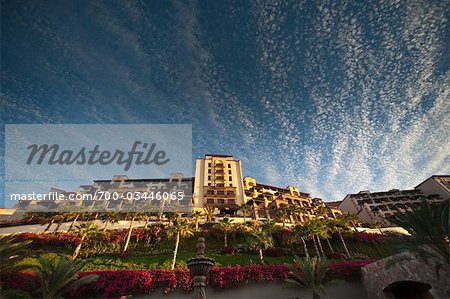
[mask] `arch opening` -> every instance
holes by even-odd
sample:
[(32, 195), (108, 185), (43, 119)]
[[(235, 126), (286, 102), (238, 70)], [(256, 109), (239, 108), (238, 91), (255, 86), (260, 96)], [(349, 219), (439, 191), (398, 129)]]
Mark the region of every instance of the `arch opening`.
[(387, 298), (397, 298), (402, 299), (406, 298), (425, 299), (432, 299), (433, 297), (430, 292), (431, 286), (430, 284), (414, 281), (398, 281), (393, 283), (386, 287), (383, 291)]

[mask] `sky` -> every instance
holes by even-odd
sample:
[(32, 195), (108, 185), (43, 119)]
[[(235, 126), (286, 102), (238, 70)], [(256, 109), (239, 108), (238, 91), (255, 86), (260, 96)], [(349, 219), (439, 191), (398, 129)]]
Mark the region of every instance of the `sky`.
[(413, 187), (433, 174), (450, 174), (450, 39), (449, 29), (450, 1), (114, 1), (17, 1), (1, 0), (1, 61), (2, 153), (4, 153), (4, 124), (192, 124), (193, 159), (208, 153), (231, 154), (242, 161), (244, 175), (256, 177), (258, 182), (280, 186), (293, 185), (327, 201), (341, 200), (346, 194), (368, 189), (375, 191)]

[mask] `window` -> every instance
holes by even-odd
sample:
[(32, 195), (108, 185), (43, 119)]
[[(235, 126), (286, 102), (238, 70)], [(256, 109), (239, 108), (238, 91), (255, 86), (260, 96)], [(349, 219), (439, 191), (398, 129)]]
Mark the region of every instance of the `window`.
[(211, 174), (211, 169), (208, 169), (208, 174)]
[(208, 186), (211, 186), (211, 183), (208, 183)]
[(220, 184), (216, 184), (217, 187), (224, 187), (224, 184), (222, 183)]
[(234, 191), (228, 191), (228, 195), (233, 195), (234, 197)]
[(211, 163), (208, 163), (208, 167), (211, 167)]
[(224, 199), (218, 199), (218, 204), (224, 204), (225, 203)]
[(229, 181), (232, 181), (232, 176), (229, 176)]
[(232, 175), (230, 174), (232, 174), (231, 170), (228, 170), (228, 174)]
[(234, 185), (231, 183), (228, 185), (231, 187)]
[(209, 174), (208, 179), (209, 180), (211, 180), (211, 176)]
[(231, 168), (231, 164), (228, 164), (228, 168)]
[(209, 195), (214, 195), (214, 191), (212, 190), (208, 190), (207, 193)]
[(217, 194), (220, 195), (224, 195), (225, 194), (224, 191), (217, 191)]
[(229, 202), (227, 203), (231, 204), (235, 204), (235, 200), (231, 199), (227, 201)]
[(210, 204), (214, 204), (214, 199), (207, 199), (207, 203)]

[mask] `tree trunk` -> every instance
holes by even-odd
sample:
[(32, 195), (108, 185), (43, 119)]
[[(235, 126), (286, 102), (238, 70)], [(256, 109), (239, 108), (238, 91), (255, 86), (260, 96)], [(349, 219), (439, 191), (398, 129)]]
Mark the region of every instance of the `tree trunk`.
[(351, 255), (348, 249), (344, 240), (340, 231), (339, 230), (337, 231), (340, 238), (340, 240), (345, 251), (348, 258), (351, 258)]
[(326, 240), (329, 248), (332, 253), (334, 253), (334, 250), (331, 244), (329, 239), (327, 237)]
[(175, 248), (173, 254), (173, 258), (171, 268), (171, 270), (174, 270), (176, 263), (177, 254), (179, 245), (180, 237), (180, 233), (178, 232), (176, 236)]
[(307, 246), (305, 241), (303, 237), (301, 237), (301, 238), (303, 245), (305, 254), (307, 258), (307, 259), (311, 259), (310, 258)]
[(224, 233), (224, 246), (225, 248), (228, 247), (227, 234), (226, 230)]
[(261, 247), (259, 249), (259, 258), (262, 264), (265, 264), (263, 256), (263, 251)]
[(58, 232), (58, 231), (60, 228), (63, 222), (63, 220), (62, 220), (59, 222), (58, 223), (54, 231), (54, 232)]
[(47, 232), (50, 228), (54, 222), (56, 220), (52, 219), (51, 221), (45, 229), (44, 232)]
[(131, 236), (134, 224), (135, 218), (136, 217), (133, 217), (130, 224), (129, 230), (128, 232), (126, 241), (125, 246), (123, 250), (123, 253), (127, 251)]
[(354, 222), (352, 221), (351, 220), (351, 225), (352, 225), (355, 231), (355, 232), (359, 232), (358, 231)]
[(76, 216), (69, 227), (67, 231), (68, 232), (70, 232), (78, 219), (80, 215), (81, 214), (77, 214)]
[(246, 221), (246, 215), (244, 211), (243, 213), (243, 222), (245, 225)]
[(320, 258), (320, 254), (318, 249), (316, 241), (314, 237), (314, 235), (312, 238), (314, 245), (317, 257)]
[(72, 259), (75, 260), (79, 253), (81, 249), (83, 242), (85, 238), (85, 236), (82, 236), (82, 237), (79, 244), (77, 246), (72, 256)]
[(322, 245), (320, 238), (317, 234), (316, 236), (318, 243), (320, 252), (322, 256), (325, 256)]
[(195, 230), (198, 231), (199, 229), (199, 219), (197, 218), (195, 222)]
[(106, 231), (110, 223), (109, 219), (108, 221), (107, 219), (105, 222), (105, 225), (103, 229), (104, 233)]

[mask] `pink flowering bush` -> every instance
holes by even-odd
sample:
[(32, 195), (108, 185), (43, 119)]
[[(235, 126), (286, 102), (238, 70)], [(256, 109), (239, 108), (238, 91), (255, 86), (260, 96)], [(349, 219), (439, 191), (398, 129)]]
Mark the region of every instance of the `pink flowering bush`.
[(334, 263), (330, 263), (329, 268), (328, 275), (330, 279), (337, 279), (352, 280), (360, 278), (360, 268), (371, 263), (375, 262), (375, 260), (351, 260), (349, 261), (345, 260)]
[(208, 277), (208, 284), (216, 288), (228, 288), (253, 282), (270, 281), (281, 281), (287, 278), (288, 272), (287, 268), (283, 265), (255, 265), (245, 266), (243, 267), (238, 265), (234, 266), (212, 268)]
[[(160, 289), (166, 294), (177, 289), (187, 291), (191, 290), (192, 286), (189, 270), (181, 269), (171, 270), (158, 269), (154, 270), (116, 270), (94, 271), (83, 271), (78, 274), (81, 276), (95, 274), (99, 276), (98, 280), (68, 293), (65, 296), (74, 298), (95, 297), (107, 298), (128, 295), (148, 294)], [(258, 282), (284, 281), (288, 276), (289, 271), (285, 265), (257, 265), (241, 266), (218, 267), (212, 268), (208, 276), (207, 284), (215, 288), (229, 288), (244, 285), (249, 283)], [(328, 273), (329, 279), (333, 279), (338, 278), (347, 280), (357, 278), (361, 267), (373, 262), (373, 260), (355, 260), (353, 261), (345, 261), (329, 264), (329, 269)], [(15, 274), (1, 277), (0, 284), (2, 288), (19, 288), (24, 285), (25, 276), (29, 279), (33, 279), (33, 273), (21, 271)]]
[(372, 243), (382, 242), (382, 239), (383, 235), (376, 233), (355, 232), (354, 232), (352, 235), (352, 236), (356, 241), (365, 242), (374, 242)]
[[(27, 233), (19, 233), (17, 236), (20, 239), (33, 241), (32, 246), (40, 247), (45, 246), (67, 248), (75, 248), (78, 244), (80, 240), (80, 236), (74, 232), (66, 233), (68, 232), (46, 233)], [(96, 236), (87, 242), (84, 246), (85, 249), (89, 248), (93, 248), (95, 252), (99, 252), (108, 251), (108, 249), (115, 249), (125, 241), (129, 229), (122, 229), (124, 230), (99, 231)], [(154, 243), (160, 241), (162, 237), (161, 235), (162, 227), (155, 225), (147, 228), (137, 228), (133, 230), (131, 236), (134, 242), (130, 242), (131, 246), (137, 246), (139, 245), (144, 246), (147, 244)]]
[(27, 232), (25, 233), (21, 233), (17, 235), (17, 239), (29, 240), (33, 240), (32, 245), (40, 247), (44, 245), (55, 247), (66, 247), (70, 246), (75, 247), (79, 243), (80, 239), (79, 235), (75, 233), (57, 232), (59, 233), (31, 233)]
[(7, 227), (22, 225), (39, 224), (44, 222), (45, 220), (45, 218), (33, 217), (35, 218), (29, 219), (31, 218), (26, 218), (11, 220), (1, 220), (0, 223), (0, 228)]

